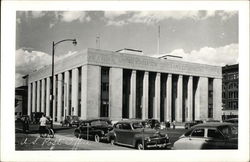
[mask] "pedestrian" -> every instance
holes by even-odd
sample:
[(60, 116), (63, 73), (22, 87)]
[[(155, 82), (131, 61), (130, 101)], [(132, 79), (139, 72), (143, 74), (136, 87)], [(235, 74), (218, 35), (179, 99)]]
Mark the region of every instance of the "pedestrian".
[(175, 119), (172, 123), (173, 129), (175, 129)]
[(28, 133), (29, 129), (29, 117), (28, 116), (24, 116), (22, 119), (23, 125), (23, 131), (24, 133)]
[(48, 121), (49, 120), (45, 117), (44, 113), (40, 119), (40, 128), (39, 126), (40, 137), (43, 137), (46, 132), (46, 124)]
[(167, 120), (166, 125), (167, 130), (169, 127), (170, 129), (170, 124), (169, 120)]

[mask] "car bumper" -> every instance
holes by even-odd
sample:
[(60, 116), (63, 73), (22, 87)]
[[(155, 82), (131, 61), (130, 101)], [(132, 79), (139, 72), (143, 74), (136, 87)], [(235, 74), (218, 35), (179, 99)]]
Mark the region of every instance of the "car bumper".
[(147, 143), (146, 148), (166, 148), (170, 146), (172, 144), (170, 143), (165, 143), (161, 144), (152, 144), (148, 145)]
[(168, 138), (157, 138), (159, 139), (155, 139), (150, 141), (146, 141), (145, 140), (146, 148), (166, 148), (172, 144), (170, 143)]

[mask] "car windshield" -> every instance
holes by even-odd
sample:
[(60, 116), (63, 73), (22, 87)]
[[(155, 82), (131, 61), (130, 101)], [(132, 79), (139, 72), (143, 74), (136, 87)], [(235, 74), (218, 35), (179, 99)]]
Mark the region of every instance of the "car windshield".
[(143, 128), (143, 124), (140, 122), (136, 123), (133, 123), (132, 126), (134, 129)]
[(239, 136), (238, 135), (238, 127), (236, 126), (223, 126), (218, 128), (222, 133), (225, 137), (232, 138)]
[(79, 119), (78, 116), (72, 116), (73, 121), (74, 120), (78, 120)]

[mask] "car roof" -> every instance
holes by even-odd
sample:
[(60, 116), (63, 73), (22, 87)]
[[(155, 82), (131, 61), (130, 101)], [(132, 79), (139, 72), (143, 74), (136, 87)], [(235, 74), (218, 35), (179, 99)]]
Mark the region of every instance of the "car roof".
[(236, 124), (230, 123), (224, 123), (214, 122), (210, 122), (208, 123), (204, 123), (193, 126), (193, 128), (202, 127), (213, 127), (228, 126), (233, 126)]
[(238, 118), (229, 118), (231, 119), (226, 119), (225, 121), (238, 120)]
[(144, 120), (138, 119), (127, 119), (125, 120), (119, 121), (115, 124), (120, 123), (131, 123), (142, 122), (146, 122)]
[(112, 121), (108, 118), (94, 118), (96, 119), (91, 119), (81, 120), (81, 122), (86, 122), (99, 121)]

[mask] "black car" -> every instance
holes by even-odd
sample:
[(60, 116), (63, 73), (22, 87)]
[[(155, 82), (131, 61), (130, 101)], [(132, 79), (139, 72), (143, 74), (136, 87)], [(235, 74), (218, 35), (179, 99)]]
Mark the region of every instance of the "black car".
[(42, 112), (32, 112), (31, 115), (31, 122), (34, 124), (38, 124), (40, 121), (40, 119), (44, 113)]
[(159, 129), (160, 128), (160, 124), (159, 120), (155, 119), (146, 119), (145, 122), (145, 126), (147, 126), (153, 129)]
[(233, 124), (238, 124), (238, 118), (232, 118), (224, 120), (224, 122), (235, 123)]
[(80, 120), (78, 116), (71, 115), (73, 116), (66, 116), (64, 120), (61, 122), (62, 126), (67, 126), (71, 127), (74, 126), (78, 127), (80, 122)]
[(83, 138), (88, 140), (91, 139), (95, 140), (95, 142), (99, 142), (101, 140), (107, 140), (107, 133), (113, 129), (113, 127), (111, 121), (112, 120), (106, 119), (92, 119), (90, 120), (85, 120), (81, 121), (79, 127), (75, 129), (74, 134), (77, 138)]

